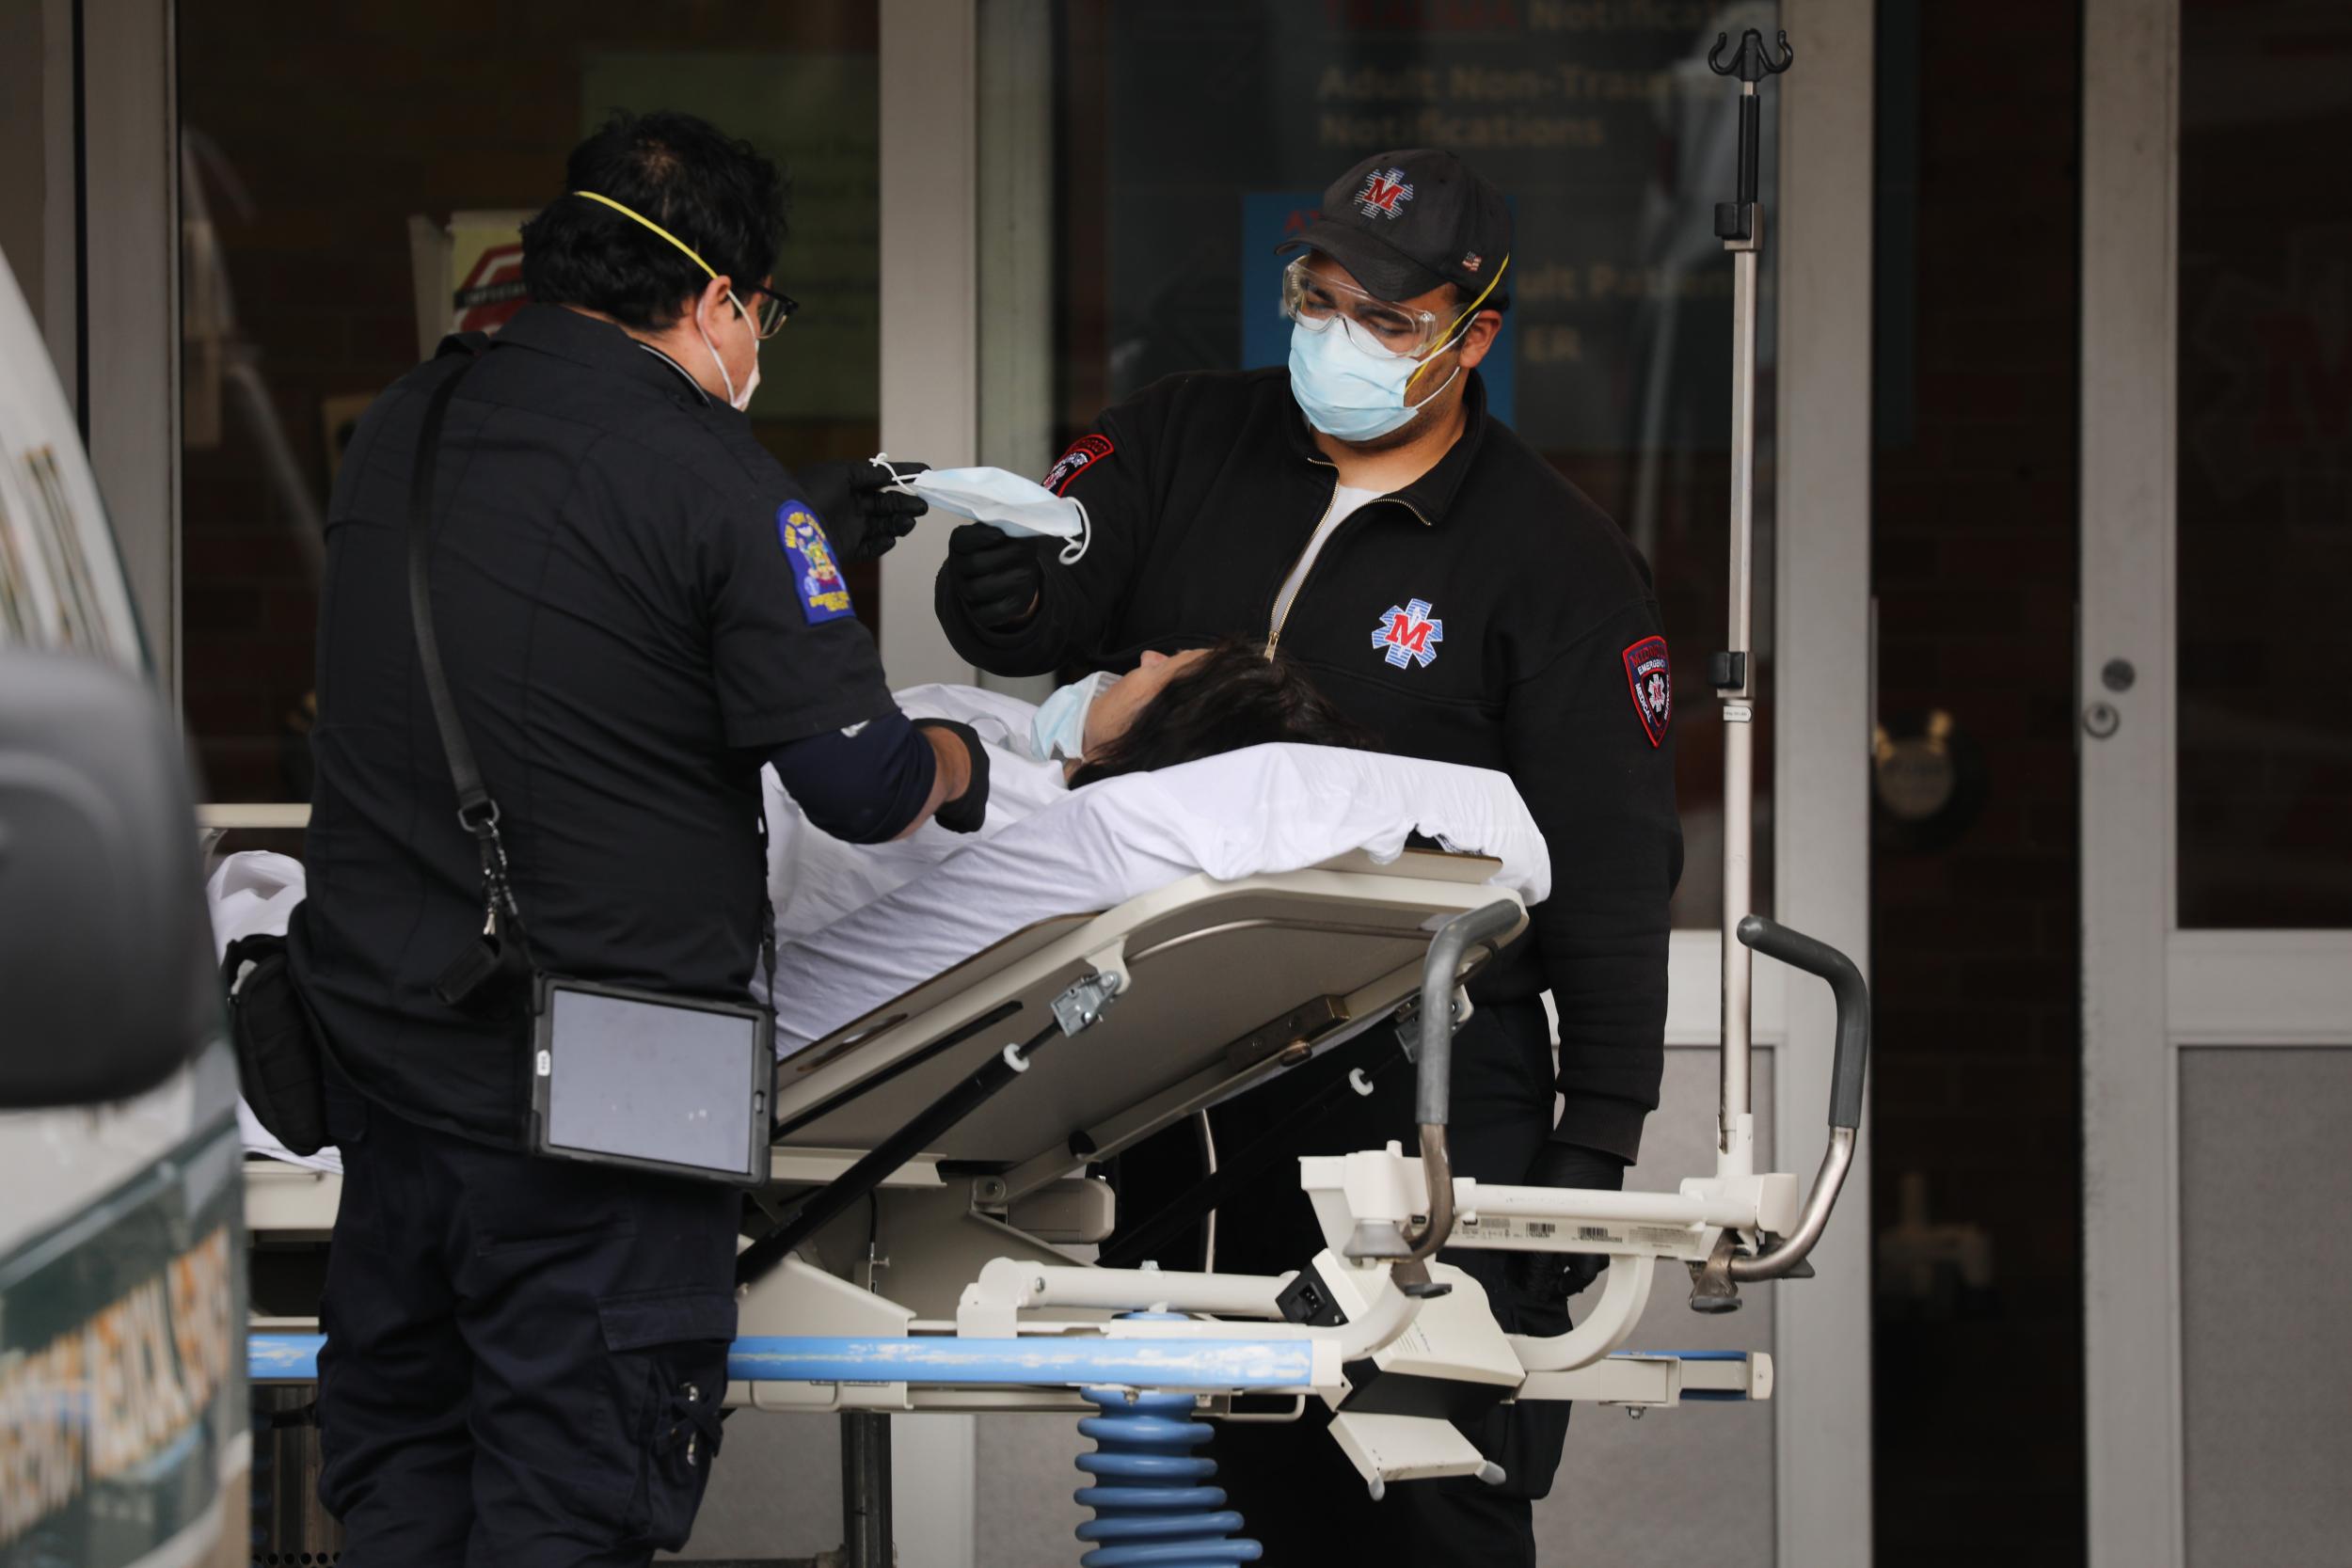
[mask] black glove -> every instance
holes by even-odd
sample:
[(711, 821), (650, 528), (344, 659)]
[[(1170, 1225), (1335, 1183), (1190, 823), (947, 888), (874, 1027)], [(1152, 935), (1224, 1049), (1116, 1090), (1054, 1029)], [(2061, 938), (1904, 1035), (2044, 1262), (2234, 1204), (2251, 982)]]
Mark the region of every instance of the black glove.
[(1035, 540), (1017, 539), (988, 524), (969, 523), (957, 528), (949, 534), (947, 570), (951, 591), (976, 625), (986, 630), (1007, 631), (1028, 618), (1042, 588), (1043, 565)]
[(929, 509), (924, 499), (886, 489), (897, 479), (926, 470), (928, 464), (892, 462), (889, 471), (866, 459), (811, 464), (794, 470), (809, 506), (816, 512), (837, 559), (844, 562), (870, 561), (888, 552)]
[(949, 720), (924, 719), (915, 721), (916, 729), (937, 729), (954, 735), (965, 748), (970, 761), (969, 780), (963, 792), (953, 800), (943, 803), (932, 818), (942, 829), (958, 833), (976, 833), (984, 824), (990, 784), (988, 753), (972, 726)]
[[(1622, 1191), (1627, 1163), (1613, 1155), (1574, 1144), (1549, 1141), (1536, 1158), (1524, 1184), (1534, 1186)], [(1545, 1300), (1564, 1302), (1588, 1287), (1608, 1265), (1608, 1255), (1582, 1253), (1514, 1253), (1511, 1259), (1512, 1284)]]

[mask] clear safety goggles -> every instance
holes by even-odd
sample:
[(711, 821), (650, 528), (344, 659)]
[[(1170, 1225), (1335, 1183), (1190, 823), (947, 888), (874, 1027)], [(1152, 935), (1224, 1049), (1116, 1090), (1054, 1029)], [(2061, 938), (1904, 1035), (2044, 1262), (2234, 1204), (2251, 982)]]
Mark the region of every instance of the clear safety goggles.
[(1441, 340), (1442, 320), (1433, 313), (1380, 299), (1352, 283), (1318, 275), (1310, 269), (1311, 256), (1300, 256), (1284, 269), (1282, 309), (1284, 316), (1312, 331), (1323, 332), (1336, 324), (1360, 347), (1383, 356), (1408, 359), (1421, 357)]

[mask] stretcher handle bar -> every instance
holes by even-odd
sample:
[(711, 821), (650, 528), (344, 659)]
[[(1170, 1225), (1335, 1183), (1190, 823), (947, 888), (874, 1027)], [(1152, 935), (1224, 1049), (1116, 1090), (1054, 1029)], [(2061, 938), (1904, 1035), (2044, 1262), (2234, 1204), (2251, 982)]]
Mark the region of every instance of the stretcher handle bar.
[(1790, 1273), (1806, 1258), (1824, 1231), (1852, 1161), (1858, 1133), (1854, 1128), (1832, 1128), (1830, 1141), (1795, 1228), (1766, 1251), (1756, 1257), (1732, 1256), (1727, 1262), (1728, 1276), (1736, 1283), (1752, 1283), (1779, 1278)]
[(1444, 1127), (1449, 1121), (1452, 1040), (1454, 1028), (1451, 1001), (1466, 951), (1475, 943), (1495, 947), (1518, 926), (1524, 912), (1517, 902), (1505, 899), (1455, 915), (1439, 927), (1425, 955), (1422, 971), (1416, 1121), (1423, 1126)]
[(1736, 930), (1740, 942), (1754, 951), (1821, 978), (1832, 988), (1836, 1011), (1836, 1040), (1829, 1125), (1834, 1129), (1858, 1130), (1861, 1122), (1871, 1026), (1867, 984), (1852, 960), (1836, 948), (1753, 912), (1741, 919)]
[(1423, 1260), (1436, 1253), (1451, 1236), (1454, 1226), (1454, 1199), (1446, 1126), (1450, 1113), (1451, 1057), (1454, 1030), (1452, 997), (1467, 949), (1475, 943), (1494, 948), (1519, 925), (1524, 911), (1515, 901), (1500, 900), (1450, 918), (1437, 932), (1425, 956), (1422, 974), (1416, 1121), (1427, 1196), (1424, 1220), (1406, 1227), (1409, 1260)]
[(1419, 1127), (1419, 1151), (1426, 1185), (1425, 1216), (1417, 1223), (1409, 1220), (1402, 1229), (1407, 1249), (1401, 1261), (1417, 1262), (1428, 1259), (1450, 1240), (1457, 1220), (1447, 1129), (1443, 1124), (1422, 1123)]
[(1824, 1231), (1852, 1162), (1861, 1120), (1871, 1025), (1867, 985), (1852, 959), (1828, 944), (1751, 913), (1739, 922), (1738, 939), (1749, 948), (1820, 977), (1831, 986), (1836, 1010), (1829, 1144), (1795, 1228), (1768, 1250), (1754, 1258), (1732, 1257), (1727, 1266), (1733, 1282), (1747, 1283), (1783, 1277), (1805, 1259)]

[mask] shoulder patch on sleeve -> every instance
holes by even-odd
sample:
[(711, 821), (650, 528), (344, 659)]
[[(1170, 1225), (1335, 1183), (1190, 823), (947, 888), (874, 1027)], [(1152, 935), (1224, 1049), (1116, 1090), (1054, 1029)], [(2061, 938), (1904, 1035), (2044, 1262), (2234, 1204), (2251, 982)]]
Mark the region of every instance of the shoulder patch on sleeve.
[(780, 506), (775, 516), (781, 546), (792, 567), (796, 591), (810, 624), (818, 624), (854, 614), (850, 594), (817, 515), (804, 502), (795, 500)]
[(1645, 638), (1623, 650), (1622, 658), (1633, 704), (1642, 727), (1654, 750), (1661, 744), (1669, 730), (1673, 701), (1671, 670), (1667, 643), (1661, 636)]
[(1109, 456), (1115, 450), (1114, 443), (1107, 436), (1090, 433), (1075, 441), (1054, 465), (1042, 481), (1044, 488), (1058, 496), (1084, 471), (1094, 464)]

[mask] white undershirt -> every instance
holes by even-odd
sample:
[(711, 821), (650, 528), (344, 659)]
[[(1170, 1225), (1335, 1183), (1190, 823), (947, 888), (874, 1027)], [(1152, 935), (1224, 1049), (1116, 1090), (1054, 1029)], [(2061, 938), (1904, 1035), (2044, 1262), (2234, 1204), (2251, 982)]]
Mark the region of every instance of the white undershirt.
[(1357, 488), (1342, 484), (1335, 487), (1330, 506), (1305, 550), (1284, 582), (1278, 596), (1272, 620), (1275, 626), (1281, 626), (1300, 587), (1319, 554), (1332, 534), (1345, 519), (1363, 505), (1387, 493), (1375, 488)]

